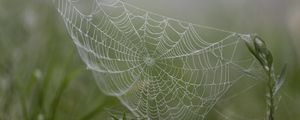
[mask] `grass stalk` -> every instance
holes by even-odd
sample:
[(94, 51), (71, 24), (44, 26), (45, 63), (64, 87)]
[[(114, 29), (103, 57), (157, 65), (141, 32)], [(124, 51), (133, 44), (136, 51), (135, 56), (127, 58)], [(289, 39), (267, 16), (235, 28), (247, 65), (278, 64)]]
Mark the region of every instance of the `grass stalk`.
[(109, 106), (111, 106), (117, 103), (118, 101), (114, 99), (105, 98), (105, 100), (100, 103), (97, 107), (87, 113), (78, 120), (89, 120), (93, 118), (106, 107)]
[(245, 40), (246, 46), (247, 44), (248, 49), (254, 56), (259, 62), (263, 68), (266, 73), (268, 78), (267, 85), (266, 101), (267, 103), (267, 112), (266, 116), (267, 120), (275, 120), (276, 102), (276, 95), (284, 82), (286, 77), (286, 64), (279, 75), (276, 75), (274, 68), (273, 62), (273, 58), (272, 54), (268, 49), (264, 41), (260, 37), (256, 35), (252, 35), (249, 40)]

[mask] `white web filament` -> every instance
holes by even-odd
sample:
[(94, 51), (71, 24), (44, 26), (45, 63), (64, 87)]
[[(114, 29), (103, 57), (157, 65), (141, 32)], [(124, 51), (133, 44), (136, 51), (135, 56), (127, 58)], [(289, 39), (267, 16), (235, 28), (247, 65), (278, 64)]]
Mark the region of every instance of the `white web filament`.
[(133, 112), (135, 116), (139, 118), (158, 119), (204, 119), (206, 115), (227, 90), (231, 87), (233, 83), (246, 75), (245, 71), (249, 71), (254, 60), (250, 54), (244, 56), (245, 47), (243, 41), (247, 36), (241, 37), (241, 34), (204, 26), (197, 25), (164, 16), (144, 10), (123, 1), (115, 0), (54, 0), (58, 6), (58, 10), (62, 17), (69, 33), (77, 47), (81, 57), (85, 63), (93, 72), (99, 87), (105, 94), (118, 97), (126, 107)]

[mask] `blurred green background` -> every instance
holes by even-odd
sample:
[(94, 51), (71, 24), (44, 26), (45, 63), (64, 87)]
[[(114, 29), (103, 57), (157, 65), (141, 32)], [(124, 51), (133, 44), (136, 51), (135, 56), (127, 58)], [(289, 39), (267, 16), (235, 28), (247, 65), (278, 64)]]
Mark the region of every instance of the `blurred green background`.
[[(32, 120), (36, 119), (40, 120), (47, 119), (72, 120), (83, 119), (110, 119), (111, 115), (122, 116), (123, 112), (126, 112), (127, 116), (132, 116), (128, 110), (114, 97), (110, 97), (103, 94), (95, 83), (92, 75), (81, 60), (70, 37), (69, 37), (63, 22), (51, 0), (0, 0), (0, 120)], [(128, 2), (140, 7), (160, 14), (194, 23), (242, 33), (256, 33), (262, 37), (267, 43), (273, 54), (276, 64), (278, 70), (286, 63), (288, 64), (288, 78), (280, 92), (281, 98), (276, 115), (277, 120), (295, 120), (300, 119), (300, 30), (300, 0), (294, 0), (195, 0), (127, 0)], [(211, 111), (207, 116), (209, 120), (243, 120), (264, 119), (265, 113), (265, 81), (241, 81), (237, 82), (232, 88), (216, 106)]]

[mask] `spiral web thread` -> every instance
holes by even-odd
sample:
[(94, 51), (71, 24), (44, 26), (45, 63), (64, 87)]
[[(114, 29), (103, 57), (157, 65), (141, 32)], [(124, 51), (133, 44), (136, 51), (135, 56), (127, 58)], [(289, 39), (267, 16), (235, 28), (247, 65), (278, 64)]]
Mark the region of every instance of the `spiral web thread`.
[(99, 87), (105, 94), (118, 97), (122, 102), (137, 118), (158, 119), (204, 119), (205, 116), (216, 103), (232, 85), (236, 81), (247, 75), (253, 64), (254, 59), (249, 54), (245, 56), (243, 39), (249, 39), (249, 36), (210, 27), (197, 25), (164, 16), (148, 11), (139, 8), (126, 2), (117, 0), (54, 0), (65, 23), (68, 31), (78, 49), (80, 56), (87, 66), (94, 74)]

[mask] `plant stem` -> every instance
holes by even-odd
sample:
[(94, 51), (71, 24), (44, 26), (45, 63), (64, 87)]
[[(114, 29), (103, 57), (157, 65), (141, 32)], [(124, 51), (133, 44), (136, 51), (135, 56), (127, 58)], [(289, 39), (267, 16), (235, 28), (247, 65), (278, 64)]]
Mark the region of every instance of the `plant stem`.
[(274, 82), (273, 78), (271, 74), (272, 74), (270, 70), (269, 74), (268, 87), (267, 100), (267, 104), (268, 108), (267, 115), (268, 120), (274, 120), (274, 113), (275, 109), (274, 100), (274, 92), (273, 94), (274, 86)]
[(268, 85), (267, 102), (268, 110), (267, 119), (270, 120), (274, 120), (275, 110), (275, 92), (276, 82), (277, 78), (276, 80), (276, 75), (275, 75), (273, 66), (271, 66), (270, 70), (268, 72), (268, 78), (269, 76)]

